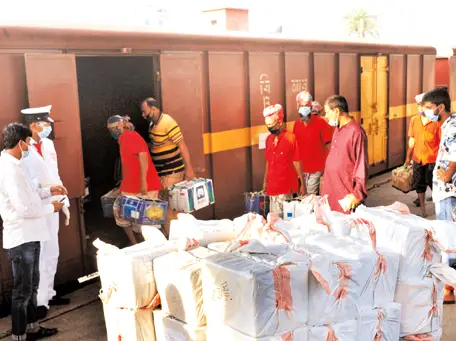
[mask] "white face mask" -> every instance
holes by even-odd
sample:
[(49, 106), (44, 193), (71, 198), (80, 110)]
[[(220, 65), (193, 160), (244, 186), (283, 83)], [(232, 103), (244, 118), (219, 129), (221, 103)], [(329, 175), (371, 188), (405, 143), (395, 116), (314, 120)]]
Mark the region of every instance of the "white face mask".
[(47, 138), (50, 134), (52, 131), (52, 127), (50, 126), (46, 126), (45, 128), (44, 126), (42, 131), (38, 133), (38, 136), (41, 138)]
[(438, 121), (439, 117), (439, 115), (435, 115), (434, 109), (426, 109), (424, 112), (424, 114), (430, 121), (434, 122)]
[(20, 145), (19, 145), (21, 152), (22, 155), (21, 160), (24, 159), (29, 156), (30, 152), (27, 150), (28, 151), (24, 151)]
[(328, 124), (333, 127), (337, 127), (339, 124), (339, 118), (338, 116), (335, 120), (335, 118), (331, 117), (333, 115), (331, 112), (330, 117), (328, 121)]
[(300, 107), (298, 111), (299, 113), (302, 117), (306, 117), (310, 115), (311, 111), (311, 108), (309, 107)]

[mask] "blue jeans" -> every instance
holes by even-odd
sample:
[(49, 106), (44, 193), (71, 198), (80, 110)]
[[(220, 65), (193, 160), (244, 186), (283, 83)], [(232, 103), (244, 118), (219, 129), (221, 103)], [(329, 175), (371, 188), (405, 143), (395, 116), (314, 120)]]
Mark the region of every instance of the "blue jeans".
[(11, 315), (12, 319), (12, 336), (13, 340), (26, 340), (26, 334), (27, 330), (35, 328), (38, 326), (36, 314), (37, 300), (37, 293), (39, 282), (39, 266), (40, 242), (29, 242), (10, 249), (6, 250), (7, 257), (12, 266), (13, 282)]
[[(453, 212), (456, 208), (456, 197), (451, 197), (446, 199), (445, 199), (435, 203), (436, 212), (436, 216), (437, 220), (455, 221), (454, 213)], [(442, 262), (448, 261), (449, 266), (456, 267), (456, 254), (448, 254), (442, 253)]]

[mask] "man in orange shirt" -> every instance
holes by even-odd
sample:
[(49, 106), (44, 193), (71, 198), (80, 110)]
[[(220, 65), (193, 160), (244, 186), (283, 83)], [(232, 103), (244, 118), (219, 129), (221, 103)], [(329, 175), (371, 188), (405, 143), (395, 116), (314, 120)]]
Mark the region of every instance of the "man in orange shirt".
[(282, 217), (283, 215), (283, 202), (287, 200), (292, 199), (292, 195), (298, 192), (298, 177), (302, 183), (299, 192), (300, 196), (306, 194), (305, 186), (296, 139), (294, 134), (286, 131), (283, 121), (283, 110), (281, 104), (277, 104), (265, 108), (263, 113), (266, 125), (271, 134), (267, 137), (265, 155), (267, 161), (264, 182), (264, 189), (270, 198), (270, 211), (276, 213)]
[[(411, 118), (409, 129), (409, 147), (407, 153), (406, 165), (410, 165), (413, 160), (413, 177), (423, 217), (426, 217), (425, 198), (425, 193), (428, 186), (432, 189), (433, 172), (438, 153), (441, 136), (441, 124), (438, 122), (433, 122), (422, 113), (421, 109), (420, 113)], [(420, 110), (423, 95), (415, 96)]]
[(298, 147), (306, 184), (307, 194), (311, 194), (318, 195), (320, 187), (320, 179), (323, 174), (327, 155), (328, 155), (333, 131), (327, 122), (322, 118), (311, 113), (315, 107), (312, 101), (312, 97), (309, 92), (303, 91), (297, 95), (296, 99), (298, 112), (300, 117), (295, 121), (293, 131), (297, 141)]

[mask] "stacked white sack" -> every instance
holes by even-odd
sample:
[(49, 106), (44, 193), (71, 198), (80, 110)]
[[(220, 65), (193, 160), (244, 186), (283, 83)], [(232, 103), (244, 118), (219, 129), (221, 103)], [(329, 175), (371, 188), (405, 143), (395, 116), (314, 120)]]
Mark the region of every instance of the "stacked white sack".
[(352, 225), (351, 236), (370, 242), (375, 250), (377, 246), (393, 249), (392, 250), (400, 253), (399, 272), (398, 276), (399, 280), (405, 280), (413, 278), (421, 278), (427, 275), (429, 266), (433, 264), (440, 263), (441, 257), (440, 250), (429, 237), (427, 230), (422, 227), (404, 223), (400, 216), (405, 217), (399, 213), (389, 212), (383, 209), (360, 207), (347, 221)]
[[(360, 300), (366, 284), (367, 275), (360, 270), (364, 265), (357, 261), (351, 260), (332, 254), (318, 247), (309, 245), (295, 245), (297, 250), (306, 254), (310, 254), (311, 260), (311, 274), (309, 277), (309, 284), (308, 295), (309, 299), (308, 308), (308, 326), (314, 326), (332, 324), (338, 322), (343, 322), (358, 318), (360, 309)], [(373, 258), (368, 266), (374, 267), (374, 260)]]
[(256, 260), (231, 253), (224, 252), (209, 257), (203, 260), (203, 286), (204, 308), (207, 320), (208, 328), (218, 328), (225, 325), (234, 330), (249, 337), (258, 338), (283, 334), (304, 326), (307, 321), (308, 305), (308, 256), (294, 252), (289, 252), (282, 256), (273, 258), (269, 257), (262, 258), (260, 254), (255, 254)]
[(359, 335), (358, 340), (373, 341), (377, 340), (388, 341), (395, 341), (399, 340), (400, 334), (401, 306), (399, 303), (390, 303), (381, 308), (367, 309), (362, 311), (359, 323)]
[[(207, 332), (207, 341), (308, 341), (308, 335), (309, 331), (307, 327), (298, 328), (292, 331), (265, 337), (251, 337), (243, 334), (227, 326), (223, 326), (219, 328), (214, 328), (208, 327)], [(325, 338), (324, 341), (328, 341)]]
[(419, 279), (411, 279), (407, 281), (398, 281), (396, 292), (396, 302), (400, 303), (402, 308), (401, 331), (401, 337), (409, 335), (422, 334), (437, 332), (441, 328), (442, 320), (444, 287), (444, 283), (432, 276)]
[(176, 246), (167, 242), (161, 245), (157, 245), (152, 241), (147, 241), (136, 245), (122, 249), (118, 249), (111, 245), (107, 244), (101, 242), (97, 244), (99, 248), (97, 255), (97, 264), (102, 286), (100, 297), (105, 304), (109, 304), (118, 308), (123, 308), (132, 309), (143, 308), (152, 306), (157, 294), (155, 279), (153, 271), (153, 260), (172, 251)]
[(185, 323), (191, 327), (198, 327), (206, 325), (206, 319), (203, 309), (202, 281), (201, 276), (201, 264), (200, 260), (217, 253), (202, 247), (200, 247), (187, 252), (183, 251), (169, 253), (153, 260), (154, 272), (158, 291), (160, 295), (162, 310), (165, 315), (169, 315)]
[(339, 256), (339, 261), (346, 263), (353, 261), (361, 264), (361, 269), (356, 272), (358, 282), (363, 289), (360, 295), (359, 305), (361, 309), (366, 308), (371, 308), (393, 302), (394, 298), (399, 267), (399, 254), (390, 250), (377, 248), (377, 251), (373, 251), (372, 248), (359, 240), (349, 237), (338, 237), (331, 234), (321, 234), (310, 236), (302, 239), (306, 244), (316, 246), (333, 255)]
[(152, 313), (151, 309), (141, 310), (118, 309), (111, 305), (104, 305), (103, 307), (107, 333), (107, 341), (117, 341), (121, 340), (126, 341), (156, 341), (155, 334), (154, 322), (152, 317)]
[(359, 325), (357, 320), (348, 320), (348, 321), (318, 326), (314, 326), (309, 328), (309, 334), (308, 341), (326, 341), (330, 340), (353, 341), (371, 341), (366, 339), (360, 339), (358, 336), (358, 331)]
[(437, 331), (436, 332), (423, 334), (407, 336), (400, 339), (402, 341), (440, 341), (443, 334), (443, 330), (441, 329)]
[(198, 220), (191, 214), (179, 213), (176, 220), (171, 220), (169, 240), (175, 240), (183, 238), (191, 238), (197, 240), (201, 246), (206, 246), (211, 243), (229, 241), (236, 238), (239, 232), (241, 227), (233, 223), (233, 221), (227, 219), (219, 220), (212, 220), (208, 221)]
[(155, 325), (156, 341), (206, 341), (206, 327), (197, 327), (199, 328), (192, 327), (174, 318), (163, 313), (162, 310), (153, 310), (153, 316)]

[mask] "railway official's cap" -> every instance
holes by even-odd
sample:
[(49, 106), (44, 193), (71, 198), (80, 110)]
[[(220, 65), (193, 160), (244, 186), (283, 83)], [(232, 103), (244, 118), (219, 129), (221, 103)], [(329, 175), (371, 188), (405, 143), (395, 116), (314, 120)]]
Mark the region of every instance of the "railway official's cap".
[(30, 108), (21, 110), (21, 113), (26, 116), (25, 117), (27, 121), (40, 122), (38, 121), (53, 122), (55, 121), (53, 119), (49, 117), (52, 106), (53, 105), (49, 105), (49, 106), (34, 108)]
[(313, 99), (311, 95), (308, 91), (303, 91), (297, 94), (299, 95), (296, 96), (296, 100), (299, 106), (300, 105), (307, 105), (311, 106), (312, 104)]

